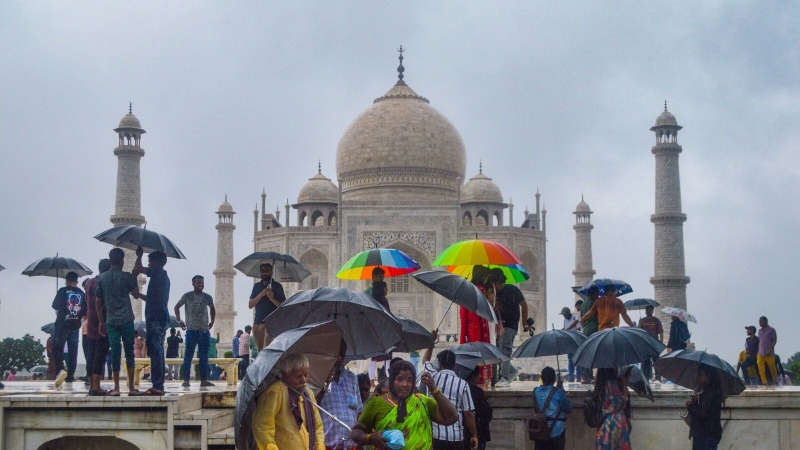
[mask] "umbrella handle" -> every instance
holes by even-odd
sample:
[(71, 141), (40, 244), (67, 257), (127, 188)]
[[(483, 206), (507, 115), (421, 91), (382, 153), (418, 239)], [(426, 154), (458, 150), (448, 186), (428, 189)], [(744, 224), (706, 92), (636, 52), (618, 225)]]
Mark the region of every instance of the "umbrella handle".
[(452, 300), (450, 304), (445, 312), (436, 328), (436, 330), (439, 330), (447, 314), (454, 303)]
[[(345, 423), (337, 417), (324, 409), (318, 405), (315, 401), (309, 400), (317, 409), (327, 415), (333, 420), (345, 428), (349, 431), (352, 431), (352, 428)], [(303, 394), (292, 387), (287, 385), (288, 388), (301, 395)]]

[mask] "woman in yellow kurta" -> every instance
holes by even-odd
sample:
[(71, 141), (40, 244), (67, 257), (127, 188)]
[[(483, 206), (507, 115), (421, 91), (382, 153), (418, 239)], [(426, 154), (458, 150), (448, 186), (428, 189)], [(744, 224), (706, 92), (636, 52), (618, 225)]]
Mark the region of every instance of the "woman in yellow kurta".
[(307, 386), (309, 361), (304, 355), (297, 353), (289, 353), (284, 356), (281, 369), (281, 379), (272, 384), (266, 391), (259, 396), (253, 419), (253, 434), (259, 450), (297, 450), (301, 449), (318, 450), (325, 450), (323, 424), (319, 412), (313, 404), (313, 393)]

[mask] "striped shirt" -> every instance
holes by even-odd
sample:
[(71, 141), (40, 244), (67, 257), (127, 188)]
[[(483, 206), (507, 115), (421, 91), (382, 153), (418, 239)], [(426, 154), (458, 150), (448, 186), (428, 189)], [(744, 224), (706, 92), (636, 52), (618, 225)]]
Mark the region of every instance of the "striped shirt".
[(444, 370), (436, 371), (430, 363), (426, 363), (425, 370), (432, 373), (435, 384), (441, 391), (444, 396), (448, 398), (458, 412), (458, 421), (452, 425), (445, 426), (432, 422), (433, 439), (448, 441), (456, 441), (460, 442), (464, 440), (464, 433), (463, 412), (475, 410), (469, 387), (467, 382), (458, 377), (452, 370)]

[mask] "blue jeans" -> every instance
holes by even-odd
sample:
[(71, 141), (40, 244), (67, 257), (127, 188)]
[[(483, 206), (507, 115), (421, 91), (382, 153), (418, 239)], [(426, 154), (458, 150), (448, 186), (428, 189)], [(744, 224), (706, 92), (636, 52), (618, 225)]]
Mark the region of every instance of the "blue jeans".
[(146, 340), (147, 351), (151, 362), (151, 380), (153, 388), (162, 391), (164, 390), (165, 369), (164, 350), (163, 346), (168, 325), (167, 321), (146, 321), (146, 327), (147, 331)]
[(217, 365), (215, 364), (209, 364), (208, 367), (209, 367), (209, 371), (207, 377), (208, 379), (213, 380), (218, 380), (219, 375)]
[[(66, 382), (73, 382), (77, 363), (78, 351), (79, 329), (70, 329), (63, 327), (59, 327), (55, 330), (53, 342), (53, 356), (55, 363), (55, 373), (57, 374), (66, 367), (67, 375)], [(63, 350), (66, 342), (68, 351), (66, 365), (65, 363)]]
[[(743, 375), (748, 384), (753, 385), (759, 385), (761, 384), (757, 366), (756, 357), (754, 356), (749, 356), (742, 362), (741, 367)], [(751, 378), (748, 374), (748, 369), (753, 366), (756, 370), (756, 377)]]
[(183, 376), (184, 381), (190, 380), (192, 361), (196, 347), (198, 347), (199, 371), (202, 380), (205, 381), (209, 372), (208, 361), (208, 355), (210, 332), (206, 331), (187, 330), (185, 337), (185, 349), (183, 367)]
[[(510, 357), (512, 355), (514, 339), (518, 331), (510, 327), (506, 327), (503, 334), (497, 336), (497, 347), (505, 354)], [(516, 369), (512, 368), (511, 361), (506, 361), (501, 364), (500, 372), (499, 376), (509, 381), (516, 377)]]
[(694, 437), (692, 440), (692, 450), (717, 450), (720, 440), (716, 438), (712, 437), (708, 437), (700, 438)]

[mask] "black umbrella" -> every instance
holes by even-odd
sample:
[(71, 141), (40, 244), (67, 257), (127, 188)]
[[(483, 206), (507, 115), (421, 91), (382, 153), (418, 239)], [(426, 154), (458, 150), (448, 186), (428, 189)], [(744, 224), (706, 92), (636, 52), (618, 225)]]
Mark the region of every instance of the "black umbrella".
[(280, 373), (280, 362), (285, 353), (296, 352), (304, 354), (309, 360), (308, 380), (309, 386), (316, 391), (322, 388), (337, 358), (343, 335), (342, 330), (332, 321), (322, 323), (312, 324), (288, 331), (275, 338), (266, 348), (262, 349), (248, 368), (245, 375), (238, 388), (236, 398), (235, 424), (234, 428), (235, 432), (237, 448), (244, 450), (255, 450), (256, 446), (252, 431), (252, 417), (255, 411), (258, 396), (277, 380)]
[(619, 368), (619, 373), (624, 374), (627, 369), (631, 367), (631, 376), (627, 385), (639, 395), (647, 398), (654, 402), (652, 391), (650, 384), (639, 367), (636, 364), (624, 366)]
[[(433, 291), (458, 304), (493, 323), (498, 323), (494, 310), (485, 295), (470, 281), (460, 276), (444, 271), (425, 271), (410, 274), (415, 279)], [(444, 318), (452, 305), (451, 303), (441, 320), (437, 329), (444, 320)]]
[(531, 337), (521, 344), (513, 354), (511, 358), (555, 356), (574, 353), (587, 337), (581, 333), (569, 330), (550, 330)]
[(92, 270), (80, 262), (70, 258), (55, 256), (57, 257), (49, 257), (38, 260), (28, 266), (22, 273), (23, 275), (34, 276), (46, 276), (59, 278), (63, 278), (68, 272), (74, 272), (80, 277), (92, 274)]
[[(478, 365), (485, 365), (480, 363), (483, 357), (480, 352), (475, 352), (462, 350), (454, 351), (456, 358), (456, 364), (454, 372), (460, 379), (467, 379)], [(434, 361), (428, 364), (435, 370), (439, 370), (438, 361)]]
[(477, 353), (482, 357), (478, 360), (477, 365), (482, 365), (499, 364), (511, 360), (511, 358), (503, 353), (498, 347), (489, 343), (481, 342), (473, 342), (459, 345), (451, 348), (454, 352), (472, 352)]
[(55, 324), (53, 323), (49, 323), (41, 327), (42, 331), (48, 334), (53, 335), (55, 331)]
[(58, 286), (58, 278), (64, 278), (68, 272), (75, 272), (79, 277), (89, 275), (93, 273), (87, 266), (78, 261), (71, 258), (59, 257), (57, 253), (56, 257), (49, 257), (38, 260), (28, 266), (22, 273), (23, 275), (34, 276), (44, 276), (55, 277)]
[(132, 225), (119, 225), (105, 231), (93, 237), (100, 241), (119, 247), (135, 250), (140, 246), (146, 254), (155, 251), (160, 251), (165, 252), (166, 256), (178, 259), (186, 259), (184, 255), (178, 247), (167, 237), (146, 228)]
[(625, 305), (626, 310), (642, 310), (649, 306), (654, 308), (660, 306), (660, 304), (654, 300), (650, 299), (642, 298), (636, 298), (638, 299), (631, 300), (624, 302), (624, 307)]
[(270, 251), (268, 252), (259, 252), (253, 253), (243, 259), (238, 263), (234, 267), (248, 277), (261, 278), (260, 271), (260, 265), (268, 263), (273, 266), (273, 279), (282, 282), (300, 282), (312, 274), (290, 255)]
[(575, 352), (572, 359), (576, 366), (587, 368), (615, 368), (625, 365), (638, 363), (658, 355), (667, 347), (643, 329), (631, 327), (619, 327), (600, 331), (590, 336)]
[(430, 348), (434, 346), (435, 342), (433, 335), (420, 324), (410, 319), (398, 318), (402, 327), (402, 341), (396, 345), (395, 350), (402, 352), (410, 352)]
[(581, 292), (588, 295), (588, 291), (590, 287), (596, 287), (600, 296), (605, 295), (605, 286), (612, 285), (615, 287), (616, 294), (614, 295), (618, 296), (633, 292), (632, 287), (626, 282), (619, 280), (605, 278), (601, 278), (590, 281), (581, 288)]
[(723, 393), (727, 395), (737, 395), (745, 390), (745, 386), (732, 366), (717, 356), (703, 351), (686, 349), (672, 352), (656, 360), (653, 365), (658, 374), (676, 384), (693, 390), (697, 388), (697, 370), (700, 365), (705, 365), (715, 370), (719, 377)]
[(5, 270), (5, 266), (4, 268), (1, 264), (0, 266), (0, 271)]
[[(134, 325), (134, 329), (138, 334), (140, 336), (144, 339), (146, 339), (147, 330), (146, 329), (146, 321), (137, 321)], [(180, 326), (180, 323), (176, 317), (171, 315), (169, 321), (168, 328), (176, 328)]]
[(347, 343), (347, 354), (350, 360), (361, 359), (385, 354), (393, 349), (402, 339), (402, 326), (396, 317), (386, 310), (369, 295), (344, 288), (321, 287), (313, 290), (302, 291), (289, 298), (267, 317), (265, 321), (270, 336), (277, 336), (286, 331), (306, 325), (325, 321), (334, 320), (344, 332), (344, 338)]

